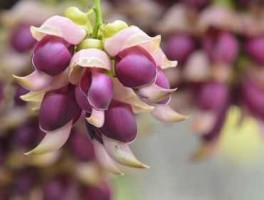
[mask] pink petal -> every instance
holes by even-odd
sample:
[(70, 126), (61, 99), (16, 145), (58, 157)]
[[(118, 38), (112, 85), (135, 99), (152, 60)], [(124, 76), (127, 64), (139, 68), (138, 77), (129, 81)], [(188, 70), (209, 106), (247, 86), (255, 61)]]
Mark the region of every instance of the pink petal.
[(107, 75), (103, 73), (97, 72), (99, 73), (95, 72), (92, 75), (92, 81), (88, 91), (88, 99), (91, 106), (99, 110), (107, 110), (112, 100), (113, 94), (113, 84), (111, 78)]
[(99, 128), (103, 126), (105, 119), (105, 115), (104, 111), (100, 111), (95, 109), (92, 109), (92, 112), (90, 117), (86, 118), (86, 119), (88, 122), (89, 123)]
[(179, 112), (174, 111), (170, 106), (165, 104), (163, 104), (155, 106), (154, 110), (152, 111), (152, 115), (160, 121), (165, 122), (177, 122), (182, 121), (186, 119), (187, 119), (187, 117), (178, 113)]
[(137, 160), (137, 159), (134, 155), (130, 149), (128, 144), (126, 143), (122, 143), (115, 140), (110, 139), (105, 137), (103, 137), (104, 145), (105, 148), (108, 153), (114, 160), (123, 165), (136, 168), (148, 168), (150, 167), (146, 165)]
[(41, 141), (39, 145), (32, 150), (26, 153), (25, 154), (25, 155), (38, 154), (42, 154), (52, 152), (59, 149), (64, 145), (68, 138), (70, 134), (72, 126), (73, 121), (70, 121), (64, 126), (56, 130), (50, 132), (46, 132), (46, 134), (42, 141)]
[(46, 74), (35, 70), (30, 74), (24, 77), (20, 77), (13, 75), (13, 76), (20, 85), (28, 90), (33, 91), (39, 91), (44, 89), (49, 86), (53, 79), (54, 78)]
[(104, 43), (104, 48), (109, 55), (114, 57), (115, 56), (120, 52), (128, 38), (136, 34), (142, 33), (146, 35), (146, 34), (137, 27), (135, 26), (131, 26), (127, 28), (122, 30), (116, 34), (111, 38), (107, 39)]
[(39, 41), (40, 40), (47, 35), (52, 35), (60, 37), (71, 44), (75, 44), (74, 45), (78, 44), (84, 39), (86, 35), (86, 31), (83, 29), (79, 27), (73, 22), (69, 19), (65, 17), (59, 16), (52, 16), (43, 23), (39, 28), (35, 27), (31, 27), (31, 30), (33, 37)]
[(148, 54), (152, 55), (159, 50), (160, 47), (161, 37), (160, 35), (153, 37), (148, 36), (147, 34), (137, 27), (136, 26), (132, 26), (122, 30), (111, 38), (105, 41), (104, 46), (105, 49), (110, 56), (115, 56), (124, 50), (133, 47), (138, 46), (142, 48), (148, 52)]
[(105, 169), (109, 171), (114, 174), (120, 175), (124, 175), (123, 174), (117, 166), (114, 160), (109, 156), (104, 147), (102, 144), (95, 140), (93, 142), (95, 150), (96, 156), (97, 159), (101, 166)]

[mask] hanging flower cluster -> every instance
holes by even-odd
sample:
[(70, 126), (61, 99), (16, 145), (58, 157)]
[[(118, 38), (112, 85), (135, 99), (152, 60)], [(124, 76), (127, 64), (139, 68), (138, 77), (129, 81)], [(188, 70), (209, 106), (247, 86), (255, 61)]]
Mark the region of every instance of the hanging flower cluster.
[(259, 132), (263, 132), (263, 125), (264, 113), (263, 107), (264, 103), (263, 74), (263, 68), (264, 60), (263, 47), (264, 41), (263, 36), (264, 32), (263, 25), (263, 7), (260, 2), (250, 1), (240, 1), (230, 6), (226, 1), (221, 2), (204, 0), (206, 1), (179, 1), (177, 4), (170, 0), (171, 6), (156, 27), (158, 31), (163, 33), (166, 37), (164, 45), (164, 50), (169, 59), (176, 59), (180, 62), (180, 66), (169, 72), (171, 82), (173, 86), (181, 87), (182, 98), (184, 99), (184, 104), (179, 104), (179, 93), (175, 94), (177, 99), (172, 100), (175, 107), (183, 108), (185, 107), (192, 108), (191, 112), (194, 113), (194, 118), (192, 128), (194, 132), (198, 134), (201, 140), (202, 144), (196, 153), (194, 158), (203, 158), (212, 154), (220, 146), (222, 133), (227, 122), (227, 116), (234, 110), (241, 112), (240, 120), (236, 123), (243, 125), (248, 119), (253, 118), (255, 123), (259, 126)]
[[(97, 0), (94, 7), (85, 14), (75, 7), (68, 8), (65, 12), (65, 16), (54, 16), (49, 18), (39, 27), (31, 27), (32, 36), (38, 41), (33, 53), (32, 60), (34, 71), (27, 76), (23, 77), (14, 76), (21, 85), (31, 92), (22, 96), (24, 100), (35, 103), (34, 109), (39, 110), (39, 126), (47, 134), (39, 145), (27, 154), (38, 154), (50, 152), (58, 149), (66, 142), (75, 123), (82, 118), (86, 118), (87, 128), (90, 135), (98, 149), (99, 155), (104, 157), (104, 164), (113, 166), (114, 161), (127, 166), (143, 168), (147, 166), (138, 161), (131, 152), (128, 145), (136, 138), (137, 132), (136, 113), (145, 112), (151, 112), (153, 116), (162, 121), (171, 122), (184, 120), (186, 118), (173, 110), (168, 106), (171, 94), (176, 90), (171, 89), (167, 78), (164, 73), (165, 69), (176, 66), (177, 62), (168, 60), (160, 47), (160, 36), (151, 37), (136, 26), (128, 26), (125, 22), (117, 20), (112, 23), (102, 24), (99, 2)], [(94, 13), (97, 20), (93, 26), (89, 18)]]

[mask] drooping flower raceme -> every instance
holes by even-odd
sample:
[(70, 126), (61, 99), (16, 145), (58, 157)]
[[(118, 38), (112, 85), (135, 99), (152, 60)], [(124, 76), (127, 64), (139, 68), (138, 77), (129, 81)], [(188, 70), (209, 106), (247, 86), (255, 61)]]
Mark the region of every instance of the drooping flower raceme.
[(167, 78), (164, 73), (165, 69), (176, 66), (177, 62), (168, 60), (160, 47), (161, 36), (151, 37), (136, 26), (129, 26), (124, 22), (118, 20), (108, 24), (102, 24), (98, 28), (89, 26), (90, 22), (86, 15), (76, 8), (70, 8), (65, 12), (68, 17), (54, 16), (49, 18), (39, 27), (31, 27), (32, 36), (38, 41), (32, 56), (33, 72), (25, 77), (15, 77), (20, 84), (31, 92), (22, 97), (25, 101), (33, 102), (39, 113), (39, 126), (47, 134), (39, 145), (27, 154), (47, 153), (59, 149), (66, 142), (75, 123), (85, 118), (88, 131), (95, 148), (95, 154), (104, 167), (115, 173), (121, 173), (114, 162), (129, 166), (141, 168), (148, 167), (136, 159), (130, 149), (129, 144), (136, 138), (137, 130), (136, 113), (149, 112), (160, 121), (171, 122), (184, 120), (185, 116), (178, 113), (169, 107), (170, 96), (176, 89), (171, 89)]

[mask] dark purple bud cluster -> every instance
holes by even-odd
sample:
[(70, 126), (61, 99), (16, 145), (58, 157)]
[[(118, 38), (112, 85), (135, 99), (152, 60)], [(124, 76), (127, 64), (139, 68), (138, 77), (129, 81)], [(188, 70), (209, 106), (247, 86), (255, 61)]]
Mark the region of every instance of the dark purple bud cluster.
[[(263, 9), (262, 2), (258, 1), (251, 1), (243, 0), (233, 1), (232, 9), (228, 9), (220, 5), (221, 1), (185, 0), (177, 2), (167, 10), (159, 23), (162, 26), (155, 30), (162, 30), (168, 41), (164, 44), (165, 52), (170, 59), (176, 59), (180, 61), (181, 68), (169, 73), (175, 73), (175, 80), (173, 80), (173, 75), (169, 74), (171, 82), (176, 85), (189, 94), (184, 96), (187, 106), (188, 112), (190, 105), (194, 107), (193, 111), (195, 116), (193, 126), (194, 132), (198, 133), (204, 145), (201, 151), (205, 151), (215, 146), (226, 122), (226, 117), (234, 107), (239, 108), (239, 112), (243, 113), (247, 119), (247, 114), (254, 117), (256, 121), (263, 123), (264, 115), (263, 109), (264, 103), (263, 81), (264, 51), (264, 42), (262, 20), (263, 22)], [(178, 105), (179, 101), (175, 100), (176, 107), (182, 108), (182, 104)]]
[(236, 60), (238, 55), (239, 46), (236, 36), (229, 32), (214, 31), (210, 31), (203, 39), (203, 48), (206, 52), (211, 60), (215, 62), (221, 62), (229, 64), (233, 64)]

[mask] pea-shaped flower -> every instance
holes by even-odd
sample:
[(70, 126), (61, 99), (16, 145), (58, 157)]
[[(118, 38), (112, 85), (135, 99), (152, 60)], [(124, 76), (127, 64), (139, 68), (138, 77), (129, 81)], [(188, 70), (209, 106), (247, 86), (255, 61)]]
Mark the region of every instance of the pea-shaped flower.
[(21, 85), (27, 89), (31, 91), (35, 91), (57, 89), (67, 85), (68, 84), (67, 77), (65, 70), (68, 66), (69, 63), (72, 56), (72, 50), (73, 46), (81, 42), (84, 38), (86, 34), (85, 30), (77, 26), (74, 22), (69, 19), (65, 17), (57, 16), (53, 16), (46, 20), (39, 28), (35, 27), (31, 27), (31, 31), (33, 36), (38, 42), (34, 52), (32, 60), (34, 65), (35, 69), (32, 73), (24, 77), (20, 77), (14, 76)]

